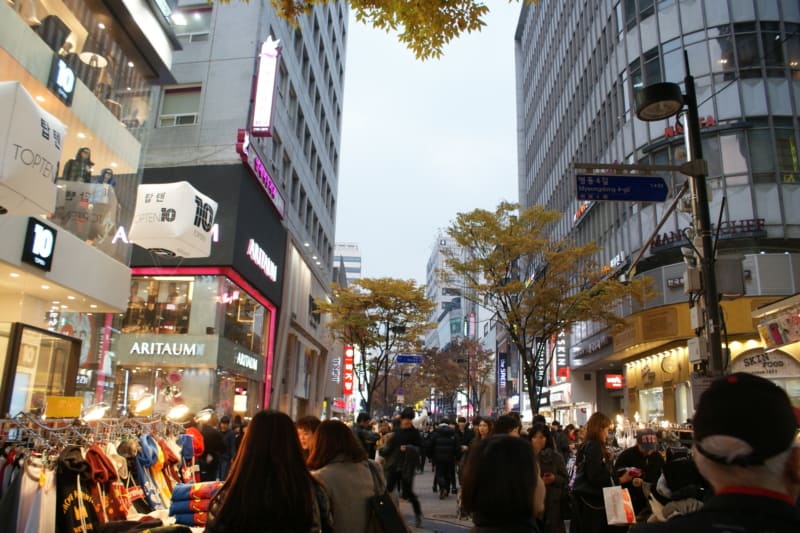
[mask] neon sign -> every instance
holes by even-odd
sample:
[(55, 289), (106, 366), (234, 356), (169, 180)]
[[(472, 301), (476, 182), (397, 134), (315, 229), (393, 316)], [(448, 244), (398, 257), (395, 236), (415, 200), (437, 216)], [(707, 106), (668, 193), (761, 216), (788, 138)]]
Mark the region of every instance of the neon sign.
[(262, 248), (256, 243), (254, 239), (250, 239), (248, 243), (246, 254), (264, 273), (271, 281), (277, 281), (277, 266)]
[(348, 396), (353, 393), (354, 369), (354, 348), (350, 345), (345, 346), (344, 368), (343, 377), (343, 395)]

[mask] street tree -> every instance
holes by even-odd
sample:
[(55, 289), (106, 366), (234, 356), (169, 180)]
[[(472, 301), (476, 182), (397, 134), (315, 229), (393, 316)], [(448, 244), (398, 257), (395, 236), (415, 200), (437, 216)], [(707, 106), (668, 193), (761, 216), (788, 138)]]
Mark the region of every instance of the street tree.
[[(398, 40), (410, 49), (418, 59), (438, 58), (442, 55), (444, 46), (463, 34), (481, 30), (485, 25), (484, 19), (490, 10), (483, 2), (476, 0), (396, 1), (398, 0), (349, 0), (350, 9), (354, 11), (357, 21), (385, 31), (396, 33)], [(335, 0), (270, 0), (278, 15), (293, 24), (297, 23), (299, 17), (309, 14), (315, 6), (328, 4)], [(539, 0), (521, 0), (527, 3), (537, 3)], [(216, 0), (221, 3), (228, 3), (232, 0)], [(507, 0), (513, 2), (518, 0)]]
[(480, 413), (480, 406), (488, 383), (494, 373), (494, 360), (492, 351), (484, 349), (478, 340), (473, 338), (456, 338), (441, 349), (429, 349), (424, 353), (422, 371), (422, 378), (428, 386), (432, 386), (446, 399), (448, 404), (453, 404), (457, 396), (461, 395), (473, 405), (476, 413)]
[(376, 393), (383, 386), (383, 407), (387, 410), (389, 377), (396, 364), (397, 355), (402, 352), (413, 352), (418, 350), (421, 337), (431, 328), (428, 319), (434, 305), (424, 295), (424, 289), (413, 280), (403, 280), (392, 278), (362, 278), (345, 287), (332, 283), (332, 300), (316, 299), (317, 313), (330, 316), (327, 325), (332, 338), (358, 348), (361, 355), (354, 370), (363, 389), (360, 394), (368, 412), (372, 412)]
[(551, 230), (562, 214), (538, 205), (520, 211), (517, 204), (501, 202), (494, 211), (479, 209), (458, 215), (446, 232), (459, 246), (444, 251), (446, 268), (440, 274), (459, 278), (465, 287), (462, 296), (485, 306), (495, 313), (496, 323), (504, 330), (520, 355), (532, 410), (536, 413), (541, 389), (549, 384), (547, 378), (554, 352), (554, 344), (548, 351), (546, 341), (568, 332), (578, 323), (592, 321), (614, 327), (622, 325), (621, 305), (634, 297), (640, 302), (647, 296), (648, 281), (639, 279), (629, 283), (621, 283), (610, 269), (601, 267), (594, 258), (599, 248), (593, 243), (577, 244), (566, 238), (551, 238)]

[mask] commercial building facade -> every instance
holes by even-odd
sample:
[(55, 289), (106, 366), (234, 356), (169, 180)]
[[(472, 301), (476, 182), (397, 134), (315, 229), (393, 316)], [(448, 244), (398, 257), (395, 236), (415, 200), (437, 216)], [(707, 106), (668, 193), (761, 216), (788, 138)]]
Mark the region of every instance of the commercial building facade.
[(130, 277), (128, 244), (112, 242), (116, 227), (130, 220), (141, 175), (142, 123), (148, 112), (151, 87), (175, 82), (171, 72), (172, 54), (181, 47), (164, 13), (149, 2), (86, 2), (75, 0), (48, 2), (11, 1), (0, 4), (0, 111), (2, 135), (0, 235), (0, 374), (0, 407), (4, 413), (45, 412), (48, 397), (81, 396), (85, 405), (112, 397), (96, 361), (102, 345), (107, 346), (109, 330), (104, 327), (104, 314), (125, 311)]
[[(717, 240), (718, 271), (725, 328), (723, 340), (730, 352), (728, 368), (738, 368), (737, 360), (769, 349), (759, 336), (751, 315), (755, 309), (798, 290), (800, 251), (800, 161), (797, 156), (800, 97), (800, 5), (791, 0), (739, 1), (682, 0), (588, 0), (584, 2), (545, 1), (522, 8), (516, 33), (519, 191), (522, 206), (542, 204), (565, 214), (552, 231), (556, 237), (572, 236), (578, 243), (594, 241), (602, 248), (596, 259), (612, 273), (624, 272), (642, 248), (647, 247), (635, 273), (652, 278), (656, 295), (640, 309), (627, 305), (628, 328), (612, 334), (602, 324), (584, 323), (574, 329), (569, 340), (572, 385), (592, 383), (589, 409), (637, 414), (645, 421), (684, 422), (690, 415), (706, 381), (693, 372), (698, 361), (687, 345), (695, 335), (689, 296), (685, 293), (683, 252), (692, 215), (679, 207), (656, 233), (667, 203), (577, 201), (575, 163), (625, 163), (678, 165), (686, 160), (682, 125), (673, 119), (647, 123), (635, 117), (634, 94), (639, 88), (663, 81), (682, 83), (684, 76), (684, 52), (696, 85), (704, 159), (708, 162), (709, 206)], [(686, 177), (678, 173), (662, 173), (673, 196)], [(565, 418), (578, 419), (577, 403), (560, 402)], [(787, 388), (795, 401), (800, 401), (797, 392)]]
[[(203, 276), (217, 275), (227, 279), (214, 281), (218, 298), (228, 297), (236, 290), (245, 306), (254, 305), (242, 322), (262, 341), (248, 346), (244, 339), (229, 339), (217, 323), (234, 310), (229, 303), (207, 302), (201, 312), (204, 322), (186, 334), (205, 335), (204, 328), (211, 328), (219, 342), (214, 356), (203, 363), (204, 379), (218, 382), (206, 391), (208, 404), (229, 413), (237, 396), (247, 389), (246, 415), (259, 408), (275, 407), (295, 417), (322, 413), (333, 355), (323, 319), (314, 313), (313, 299), (328, 296), (332, 279), (340, 130), (348, 10), (345, 1), (319, 6), (299, 20), (296, 28), (278, 17), (269, 3), (253, 2), (209, 5), (205, 0), (180, 0), (172, 16), (183, 49), (174, 58), (175, 83), (154, 96), (152, 124), (144, 157), (145, 183), (186, 180), (220, 202), (219, 217), (234, 217), (233, 226), (226, 230), (219, 222), (219, 241), (214, 246), (227, 251), (224, 261), (214, 254), (206, 260), (137, 262), (135, 275), (148, 275), (147, 268), (170, 264), (174, 283), (191, 283), (197, 295)], [(233, 342), (235, 350), (257, 360), (258, 381), (243, 369), (225, 365), (227, 340)], [(233, 269), (220, 274), (184, 271), (188, 267)], [(278, 54), (269, 77), (262, 59)], [(259, 249), (255, 263), (246, 246), (253, 238)], [(242, 193), (232, 203), (225, 198), (238, 189)], [(261, 105), (271, 117), (262, 122)], [(253, 326), (252, 313), (263, 327)], [(199, 311), (193, 302), (191, 315)]]

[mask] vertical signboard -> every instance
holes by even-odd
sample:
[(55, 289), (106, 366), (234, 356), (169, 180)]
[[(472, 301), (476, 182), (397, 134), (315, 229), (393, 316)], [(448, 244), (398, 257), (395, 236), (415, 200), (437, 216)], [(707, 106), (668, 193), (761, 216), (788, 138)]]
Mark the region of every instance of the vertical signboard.
[(280, 50), (279, 45), (279, 40), (273, 40), (271, 35), (260, 46), (255, 84), (253, 96), (254, 101), (251, 128), (252, 135), (259, 137), (271, 135), (271, 130), (274, 99), (277, 76), (277, 67)]
[(569, 381), (570, 377), (570, 373), (569, 360), (567, 346), (566, 335), (562, 332), (557, 335), (552, 335), (550, 339), (550, 349), (553, 350), (553, 364), (552, 362), (553, 371), (551, 384), (555, 384)]
[(497, 358), (497, 392), (498, 398), (505, 398), (507, 395), (507, 352), (499, 352)]
[(344, 396), (352, 395), (353, 391), (354, 371), (354, 348), (350, 345), (346, 345), (345, 348), (344, 363), (343, 376), (342, 380), (343, 386), (342, 391)]

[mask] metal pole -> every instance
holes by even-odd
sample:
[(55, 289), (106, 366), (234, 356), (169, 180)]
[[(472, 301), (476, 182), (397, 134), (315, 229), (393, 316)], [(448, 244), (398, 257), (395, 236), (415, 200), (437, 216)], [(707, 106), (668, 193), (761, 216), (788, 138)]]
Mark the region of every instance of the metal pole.
[[(703, 288), (703, 301), (705, 309), (705, 326), (703, 334), (707, 342), (709, 357), (709, 369), (712, 376), (722, 375), (723, 371), (720, 320), (719, 296), (716, 282), (715, 265), (707, 190), (706, 176), (704, 172), (697, 172), (692, 175), (694, 187), (694, 219), (696, 231), (701, 240), (699, 264), (701, 272)], [(703, 160), (702, 145), (700, 134), (699, 117), (694, 81), (689, 70), (688, 55), (684, 52), (686, 74), (685, 81), (685, 101), (687, 108), (687, 145), (690, 149), (687, 156), (688, 161)]]
[(389, 326), (387, 322), (386, 337), (386, 344), (384, 354), (384, 397), (384, 414), (388, 416), (391, 413), (389, 409), (388, 396), (388, 384), (389, 364), (388, 359), (389, 355), (388, 351), (389, 345)]

